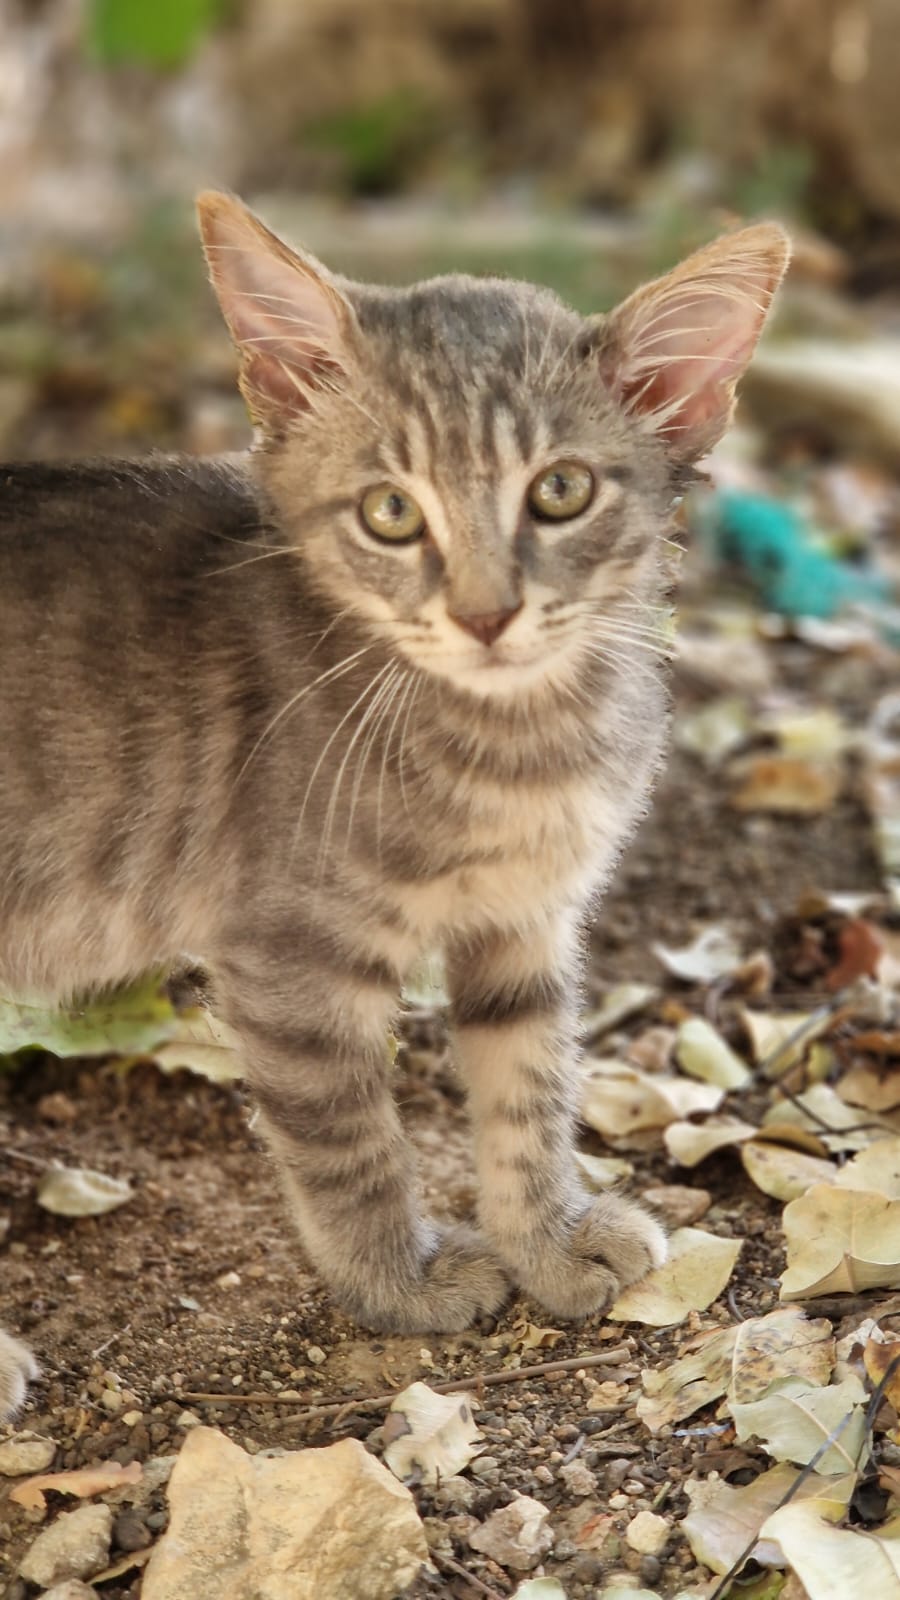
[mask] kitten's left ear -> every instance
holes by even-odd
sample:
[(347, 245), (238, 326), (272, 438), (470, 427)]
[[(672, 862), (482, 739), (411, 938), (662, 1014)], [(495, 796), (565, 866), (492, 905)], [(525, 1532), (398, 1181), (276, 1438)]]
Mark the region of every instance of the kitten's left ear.
[(691, 256), (667, 275), (637, 290), (606, 318), (598, 344), (603, 377), (627, 412), (643, 415), (665, 443), (671, 458), (678, 463), (692, 462), (712, 448), (731, 421), (736, 386), (755, 349), (773, 297), (791, 257), (788, 236), (775, 224), (758, 224), (724, 236)]
[(313, 408), (317, 390), (333, 386), (345, 370), (355, 326), (354, 312), (330, 275), (313, 257), (291, 250), (235, 197), (209, 190), (197, 198), (197, 210), (203, 246), (217, 298), (241, 358), (240, 385), (254, 421), (268, 433), (279, 433), (289, 420)]

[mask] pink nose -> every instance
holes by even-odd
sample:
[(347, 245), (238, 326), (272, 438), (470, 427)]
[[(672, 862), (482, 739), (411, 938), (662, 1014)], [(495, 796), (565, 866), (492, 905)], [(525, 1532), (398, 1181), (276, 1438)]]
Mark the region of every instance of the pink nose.
[(482, 643), (489, 646), (499, 638), (514, 617), (518, 614), (522, 607), (521, 601), (516, 607), (490, 613), (461, 615), (451, 612), (449, 614), (455, 623)]

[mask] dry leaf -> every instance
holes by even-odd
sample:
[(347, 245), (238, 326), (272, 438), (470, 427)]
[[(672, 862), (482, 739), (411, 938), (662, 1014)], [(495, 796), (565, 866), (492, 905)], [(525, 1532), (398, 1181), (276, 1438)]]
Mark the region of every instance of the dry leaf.
[(582, 1019), (584, 1035), (589, 1040), (602, 1036), (630, 1017), (644, 1010), (656, 1000), (660, 992), (657, 987), (635, 982), (613, 985), (606, 993), (598, 1006), (585, 1013)]
[(711, 1085), (697, 1083), (670, 1075), (647, 1074), (616, 1060), (588, 1062), (589, 1070), (582, 1084), (581, 1116), (585, 1122), (608, 1138), (620, 1138), (645, 1129), (663, 1128), (670, 1123), (698, 1112), (714, 1110), (721, 1102), (723, 1092)]
[(719, 1296), (728, 1281), (741, 1248), (741, 1241), (723, 1239), (699, 1229), (685, 1228), (674, 1232), (669, 1241), (669, 1257), (664, 1264), (624, 1291), (607, 1314), (612, 1321), (635, 1321), (659, 1327), (680, 1323), (693, 1310), (704, 1310)]
[(479, 1451), (481, 1436), (473, 1417), (473, 1398), (466, 1394), (439, 1395), (422, 1382), (415, 1382), (397, 1395), (391, 1404), (384, 1426), (384, 1461), (397, 1478), (406, 1483), (433, 1485), (462, 1471)]
[(71, 1217), (79, 1217), (99, 1215), (113, 1210), (133, 1199), (134, 1192), (127, 1181), (117, 1179), (105, 1174), (82, 1168), (50, 1168), (42, 1176), (37, 1189), (37, 1200), (42, 1207), (53, 1214)]
[(553, 1349), (565, 1336), (564, 1330), (536, 1325), (523, 1319), (514, 1325), (511, 1331), (512, 1341), (516, 1348), (523, 1351), (533, 1349)]
[(575, 1162), (590, 1188), (596, 1192), (601, 1192), (632, 1176), (634, 1171), (632, 1163), (621, 1157), (599, 1157), (576, 1149)]
[(783, 1218), (787, 1249), (787, 1269), (781, 1279), (781, 1299), (786, 1300), (846, 1292), (853, 1293), (875, 1287), (900, 1288), (900, 1202), (866, 1191), (858, 1191), (831, 1185), (816, 1185), (786, 1207)]
[(772, 1513), (761, 1530), (765, 1538), (776, 1542), (803, 1585), (809, 1600), (854, 1600), (865, 1595), (878, 1600), (900, 1600), (900, 1520), (894, 1519), (877, 1533), (854, 1529), (836, 1528), (820, 1514), (818, 1503), (799, 1503), (795, 1500)]
[(900, 1345), (900, 1338), (885, 1338), (879, 1329), (880, 1337), (867, 1339), (864, 1350), (864, 1362), (866, 1371), (874, 1386), (882, 1385), (893, 1362), (898, 1360), (898, 1366), (884, 1385), (883, 1393), (896, 1411), (900, 1406)]
[(803, 1377), (787, 1376), (773, 1381), (764, 1397), (748, 1402), (731, 1401), (730, 1408), (738, 1441), (745, 1442), (755, 1437), (762, 1442), (767, 1452), (777, 1460), (805, 1466), (844, 1419), (850, 1418), (837, 1437), (816, 1463), (815, 1471), (825, 1477), (858, 1471), (867, 1460), (865, 1402), (867, 1393), (858, 1378), (852, 1375), (839, 1384), (810, 1386)]
[(784, 1075), (789, 1069), (802, 1063), (809, 1045), (829, 1027), (832, 1020), (830, 1012), (803, 1013), (799, 1012), (777, 1013), (764, 1012), (743, 1008), (740, 1014), (741, 1020), (749, 1035), (755, 1062), (765, 1070), (766, 1076), (776, 1079)]
[(702, 1124), (679, 1122), (671, 1124), (664, 1132), (664, 1143), (671, 1156), (682, 1166), (694, 1167), (716, 1150), (748, 1140), (757, 1135), (760, 1130), (753, 1125), (731, 1116), (710, 1117)]
[(662, 1371), (653, 1368), (642, 1372), (644, 1395), (637, 1403), (637, 1414), (653, 1433), (668, 1423), (680, 1421), (727, 1392), (729, 1398), (745, 1403), (761, 1396), (776, 1378), (792, 1373), (814, 1384), (826, 1384), (834, 1364), (834, 1342), (829, 1321), (809, 1319), (796, 1307), (782, 1307), (764, 1316), (750, 1318), (738, 1325), (701, 1335), (692, 1351)]
[[(836, 1087), (841, 1098), (848, 1103), (876, 1113), (889, 1112), (900, 1106), (900, 1076), (896, 1062), (876, 1064), (858, 1059), (844, 1074)], [(853, 1041), (854, 1050), (860, 1047), (860, 1039), (857, 1035)]]
[(848, 1106), (828, 1084), (819, 1083), (806, 1090), (792, 1101), (782, 1100), (770, 1107), (762, 1119), (767, 1137), (771, 1137), (770, 1130), (773, 1124), (781, 1127), (794, 1126), (809, 1130), (832, 1152), (864, 1149), (877, 1138), (893, 1131), (890, 1127), (880, 1127), (871, 1116), (862, 1116), (858, 1110)]
[[(734, 1487), (712, 1474), (706, 1479), (688, 1479), (684, 1486), (692, 1506), (680, 1526), (696, 1559), (720, 1575), (728, 1571), (758, 1534), (767, 1534), (767, 1519), (797, 1482), (800, 1475), (792, 1466), (780, 1464), (763, 1473), (750, 1484)], [(793, 1502), (813, 1500), (818, 1507), (838, 1519), (843, 1515), (855, 1485), (855, 1475), (849, 1475), (829, 1481), (812, 1474), (797, 1490)], [(753, 1557), (763, 1566), (782, 1565), (781, 1552), (771, 1539), (765, 1538), (754, 1546)]]
[(716, 767), (745, 741), (752, 730), (751, 720), (745, 702), (740, 698), (729, 696), (711, 701), (700, 709), (691, 713), (677, 712), (674, 726), (674, 741), (678, 747), (700, 757), (708, 767)]
[(753, 1076), (746, 1065), (710, 1023), (703, 1018), (695, 1017), (681, 1024), (677, 1032), (675, 1051), (678, 1064), (683, 1071), (693, 1077), (727, 1090), (744, 1088)]
[(735, 786), (729, 796), (729, 805), (744, 812), (768, 812), (781, 814), (818, 815), (830, 810), (840, 793), (843, 781), (843, 770), (837, 763), (767, 753), (743, 756), (729, 763), (725, 773)]
[(839, 959), (826, 975), (825, 986), (832, 993), (849, 986), (864, 977), (875, 979), (878, 974), (879, 963), (884, 952), (884, 943), (872, 924), (861, 918), (847, 920), (838, 932)]
[(135, 1460), (126, 1466), (111, 1460), (68, 1471), (37, 1474), (18, 1483), (9, 1493), (9, 1498), (26, 1509), (42, 1511), (46, 1509), (45, 1490), (85, 1498), (127, 1485), (140, 1483), (142, 1476), (142, 1466)]
[(670, 974), (688, 983), (709, 984), (730, 973), (742, 963), (742, 954), (732, 933), (722, 925), (713, 924), (704, 929), (688, 946), (671, 948), (658, 943), (652, 945), (653, 953)]
[(785, 1145), (754, 1140), (744, 1144), (740, 1153), (744, 1167), (755, 1184), (764, 1192), (784, 1202), (797, 1198), (815, 1184), (834, 1181), (838, 1171), (834, 1164), (822, 1158), (809, 1155)]
[(900, 1137), (888, 1136), (877, 1140), (857, 1154), (840, 1169), (834, 1181), (841, 1188), (869, 1191), (894, 1200), (900, 1200)]

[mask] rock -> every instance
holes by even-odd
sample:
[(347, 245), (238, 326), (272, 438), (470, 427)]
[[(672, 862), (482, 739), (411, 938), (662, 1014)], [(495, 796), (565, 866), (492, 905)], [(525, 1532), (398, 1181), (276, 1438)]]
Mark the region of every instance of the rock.
[(578, 1497), (585, 1497), (596, 1493), (598, 1487), (596, 1475), (583, 1461), (577, 1459), (566, 1465), (562, 1465), (558, 1470), (558, 1475), (564, 1484), (569, 1493)]
[(108, 1564), (113, 1515), (108, 1505), (83, 1505), (72, 1512), (61, 1514), (50, 1526), (40, 1533), (22, 1560), (19, 1570), (21, 1577), (42, 1587), (48, 1587), (68, 1579), (88, 1578)]
[(0, 1475), (15, 1476), (39, 1473), (50, 1467), (56, 1453), (56, 1445), (53, 1441), (26, 1431), (14, 1435), (0, 1444)]
[(532, 1570), (553, 1545), (553, 1533), (549, 1526), (549, 1511), (541, 1503), (526, 1495), (517, 1494), (511, 1503), (494, 1511), (483, 1524), (469, 1535), (469, 1543), (472, 1548), (488, 1556), (502, 1566), (523, 1571)]
[(97, 1589), (76, 1579), (72, 1579), (55, 1586), (50, 1590), (45, 1591), (39, 1600), (97, 1600)]
[(113, 1529), (113, 1541), (117, 1549), (130, 1553), (144, 1548), (152, 1542), (152, 1536), (146, 1524), (135, 1511), (123, 1511), (116, 1516)]
[(670, 1527), (665, 1518), (649, 1511), (641, 1511), (631, 1520), (625, 1532), (625, 1539), (630, 1548), (642, 1555), (657, 1556), (663, 1551), (670, 1534)]
[(141, 1600), (221, 1600), (225, 1573), (229, 1592), (253, 1594), (255, 1600), (375, 1600), (389, 1600), (414, 1579), (427, 1556), (426, 1537), (409, 1492), (355, 1440), (348, 1439), (327, 1447), (289, 1452), (273, 1458), (248, 1455), (217, 1430), (202, 1425), (189, 1432), (169, 1482), (170, 1524), (145, 1569)]

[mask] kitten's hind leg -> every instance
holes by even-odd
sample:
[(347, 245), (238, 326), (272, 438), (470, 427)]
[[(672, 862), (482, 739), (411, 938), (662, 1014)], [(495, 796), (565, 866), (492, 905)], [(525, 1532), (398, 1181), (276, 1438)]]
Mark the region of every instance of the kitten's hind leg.
[(666, 1258), (664, 1231), (640, 1206), (617, 1195), (589, 1196), (579, 1184), (574, 1156), (578, 1084), (577, 1020), (579, 944), (575, 922), (561, 915), (523, 935), (497, 933), (451, 952), (449, 963), (457, 1049), (468, 1083), (480, 1179), (480, 1219), (485, 1233), (518, 1284), (555, 1317), (578, 1317), (605, 1310), (622, 1289)]
[[(373, 1329), (401, 1333), (463, 1330), (481, 1313), (497, 1310), (509, 1288), (502, 1268), (475, 1231), (461, 1227), (444, 1231), (418, 1214), (414, 1162), (391, 1093), (390, 1027), (396, 1015), (398, 979), (382, 959), (365, 959), (351, 951), (336, 953), (333, 934), (311, 939), (307, 929), (293, 941), (283, 931), (259, 935), (223, 952), (213, 972), (223, 1013), (239, 1033), (262, 1125), (278, 1162), (304, 1246), (341, 1306), (362, 1324)], [(283, 960), (286, 944), (293, 959)]]
[(27, 1384), (39, 1376), (38, 1365), (27, 1346), (0, 1329), (0, 1422), (7, 1420), (19, 1410), (24, 1400)]

